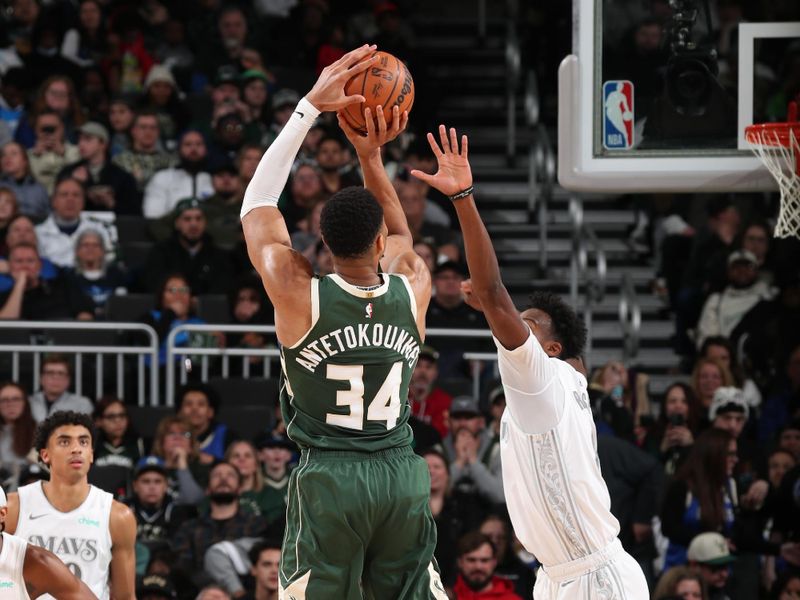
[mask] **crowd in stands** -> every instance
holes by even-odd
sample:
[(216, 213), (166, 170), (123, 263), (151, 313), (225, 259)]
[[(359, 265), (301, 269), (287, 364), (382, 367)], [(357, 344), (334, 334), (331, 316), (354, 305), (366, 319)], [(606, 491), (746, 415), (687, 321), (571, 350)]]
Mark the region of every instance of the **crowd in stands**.
[[(407, 60), (422, 86), (426, 71), (409, 26), (409, 3), (257, 0), (223, 5), (219, 0), (162, 2), (13, 0), (3, 16), (0, 44), (0, 318), (13, 320), (108, 319), (112, 299), (128, 294), (151, 294), (151, 306), (137, 317), (159, 335), (159, 366), (167, 365), (167, 334), (181, 324), (205, 324), (204, 297), (225, 295), (224, 322), (250, 326), (272, 324), (272, 308), (247, 258), (238, 217), (243, 194), (266, 147), (273, 141), (319, 70), (365, 39)], [(760, 197), (741, 195), (666, 201), (662, 196), (642, 199), (650, 222), (644, 240), (658, 271), (656, 287), (676, 320), (674, 382), (658, 397), (649, 393), (647, 375), (617, 361), (600, 366), (591, 376), (590, 393), (598, 430), (598, 454), (626, 549), (642, 564), (656, 599), (792, 599), (800, 589), (800, 279), (797, 244), (771, 239), (771, 206)], [(138, 523), (137, 560), (139, 598), (277, 598), (278, 567), (289, 476), (298, 456), (278, 412), (254, 439), (242, 438), (221, 415), (230, 400), (203, 383), (191, 382), (177, 391), (174, 414), (163, 416), (146, 440), (136, 431), (129, 413), (135, 397), (86, 397), (73, 392), (77, 375), (72, 358), (51, 354), (38, 367), (38, 389), (28, 389), (28, 379), (0, 384), (0, 479), (7, 491), (48, 476), (31, 449), (36, 424), (57, 410), (73, 410), (93, 415), (97, 426), (92, 481), (132, 507)], [(426, 459), (431, 477), (430, 507), (438, 528), (437, 560), (450, 593), (458, 600), (530, 598), (537, 562), (517, 541), (505, 510), (499, 447), (499, 423), (505, 404), (502, 386), (487, 374), (476, 398), (463, 352), (487, 350), (487, 340), (430, 336), (420, 355), (409, 389), (416, 451)], [(459, 285), (467, 276), (452, 205), (408, 173), (412, 169), (432, 170), (435, 163), (422, 137), (411, 132), (386, 149), (385, 162), (415, 238), (415, 248), (432, 271), (434, 294), (427, 317), (427, 327), (486, 329), (484, 317), (464, 303)], [(322, 275), (332, 271), (331, 256), (319, 237), (320, 209), (334, 192), (362, 181), (353, 153), (331, 119), (324, 117), (309, 131), (280, 202), (294, 245)], [(268, 335), (252, 332), (177, 336), (177, 345), (264, 348), (275, 342)], [(634, 39), (648, 48), (648, 20)], [(436, 111), (418, 94), (419, 114)], [(680, 207), (704, 205), (700, 216)], [(0, 370), (12, 372), (4, 356)]]

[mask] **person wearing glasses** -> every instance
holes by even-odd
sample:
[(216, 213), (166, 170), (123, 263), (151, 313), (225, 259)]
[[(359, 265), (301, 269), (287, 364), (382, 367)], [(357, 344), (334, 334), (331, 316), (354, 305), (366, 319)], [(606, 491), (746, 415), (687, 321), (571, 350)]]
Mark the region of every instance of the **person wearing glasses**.
[(16, 481), (20, 472), (31, 463), (28, 457), (32, 448), (36, 423), (32, 416), (27, 392), (20, 384), (9, 381), (0, 384), (0, 472), (4, 471), (13, 477), (12, 481)]
[(94, 461), (89, 476), (90, 483), (113, 494), (118, 498), (128, 498), (135, 466), (145, 454), (144, 442), (132, 429), (125, 404), (116, 396), (108, 395), (98, 399), (93, 417), (97, 428), (94, 451)]
[(201, 459), (198, 443), (192, 432), (191, 425), (182, 417), (178, 415), (164, 417), (159, 423), (151, 449), (152, 455), (162, 460), (168, 480), (168, 495), (179, 505), (189, 504), (196, 505), (205, 498), (204, 488), (208, 483), (208, 477), (211, 464)]
[(59, 355), (50, 355), (43, 360), (40, 372), (41, 389), (30, 397), (31, 412), (35, 421), (40, 423), (53, 413), (60, 411), (72, 411), (89, 415), (93, 414), (94, 406), (88, 398), (68, 391), (71, 385), (71, 365), (66, 357)]

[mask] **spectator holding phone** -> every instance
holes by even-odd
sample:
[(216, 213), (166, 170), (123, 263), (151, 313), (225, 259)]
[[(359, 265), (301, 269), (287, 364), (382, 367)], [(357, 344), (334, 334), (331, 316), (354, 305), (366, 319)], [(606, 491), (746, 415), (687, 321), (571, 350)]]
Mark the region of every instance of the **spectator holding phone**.
[(676, 382), (669, 386), (664, 394), (659, 417), (646, 436), (643, 444), (643, 448), (661, 461), (668, 474), (673, 474), (686, 456), (693, 443), (698, 431), (698, 426), (700, 419), (700, 410), (699, 403), (691, 387), (684, 383)]

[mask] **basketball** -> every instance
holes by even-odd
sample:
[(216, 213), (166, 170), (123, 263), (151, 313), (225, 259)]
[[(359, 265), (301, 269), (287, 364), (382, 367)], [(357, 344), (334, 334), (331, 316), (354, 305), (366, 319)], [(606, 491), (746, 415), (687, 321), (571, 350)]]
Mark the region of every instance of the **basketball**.
[(343, 111), (344, 118), (353, 128), (364, 134), (366, 133), (366, 124), (364, 116), (364, 108), (369, 107), (374, 114), (375, 108), (380, 105), (384, 107), (384, 112), (387, 122), (391, 117), (388, 111), (395, 105), (399, 107), (400, 112), (411, 110), (414, 100), (414, 84), (411, 74), (404, 63), (389, 53), (378, 51), (379, 61), (376, 65), (350, 79), (345, 86), (346, 95), (359, 94), (365, 97), (366, 101), (360, 104), (353, 104), (346, 107)]

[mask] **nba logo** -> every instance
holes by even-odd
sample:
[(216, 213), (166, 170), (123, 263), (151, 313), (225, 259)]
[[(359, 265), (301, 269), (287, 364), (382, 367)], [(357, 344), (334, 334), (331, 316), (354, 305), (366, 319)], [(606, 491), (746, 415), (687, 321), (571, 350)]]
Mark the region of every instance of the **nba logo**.
[(603, 146), (607, 149), (629, 149), (633, 147), (634, 102), (633, 82), (625, 80), (613, 80), (603, 83)]

